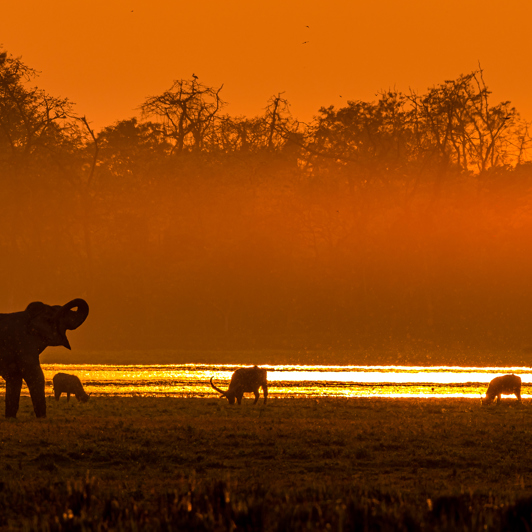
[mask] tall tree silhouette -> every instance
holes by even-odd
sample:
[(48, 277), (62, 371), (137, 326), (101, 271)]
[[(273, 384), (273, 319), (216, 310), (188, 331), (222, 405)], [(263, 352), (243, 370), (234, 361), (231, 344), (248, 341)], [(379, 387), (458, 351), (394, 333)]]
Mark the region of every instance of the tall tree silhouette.
[(151, 117), (159, 121), (163, 134), (174, 142), (175, 150), (181, 154), (186, 148), (199, 151), (208, 143), (208, 137), (216, 118), (224, 103), (220, 96), (223, 85), (218, 88), (209, 87), (199, 82), (197, 76), (193, 76), (192, 80), (178, 80), (173, 83), (170, 89), (160, 95), (147, 98), (140, 108), (144, 117)]

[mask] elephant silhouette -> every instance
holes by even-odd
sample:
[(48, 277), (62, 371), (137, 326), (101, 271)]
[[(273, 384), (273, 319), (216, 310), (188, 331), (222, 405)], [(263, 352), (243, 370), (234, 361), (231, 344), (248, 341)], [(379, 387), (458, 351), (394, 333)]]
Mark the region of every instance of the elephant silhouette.
[(0, 314), (0, 375), (6, 380), (5, 411), (5, 416), (9, 418), (15, 418), (18, 411), (23, 379), (28, 386), (36, 418), (46, 418), (45, 382), (44, 375), (40, 364), (39, 355), (49, 346), (63, 346), (71, 350), (69, 342), (66, 335), (66, 331), (78, 328), (88, 316), (89, 308), (86, 301), (78, 298), (73, 300), (62, 306), (58, 305), (52, 306), (39, 302), (31, 302), (24, 311), (5, 314)]

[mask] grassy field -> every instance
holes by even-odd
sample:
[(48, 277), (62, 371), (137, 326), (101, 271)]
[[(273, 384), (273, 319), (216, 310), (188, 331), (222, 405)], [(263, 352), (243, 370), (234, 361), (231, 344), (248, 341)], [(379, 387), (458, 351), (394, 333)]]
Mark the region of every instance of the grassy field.
[(243, 406), (230, 406), (223, 400), (160, 398), (94, 397), (86, 404), (49, 399), (47, 420), (34, 419), (29, 398), (23, 397), (18, 420), (0, 420), (0, 530), (442, 530), (530, 530), (532, 526), (532, 404), (505, 400), (501, 406), (482, 407), (476, 399), (272, 399), (265, 407), (245, 398)]

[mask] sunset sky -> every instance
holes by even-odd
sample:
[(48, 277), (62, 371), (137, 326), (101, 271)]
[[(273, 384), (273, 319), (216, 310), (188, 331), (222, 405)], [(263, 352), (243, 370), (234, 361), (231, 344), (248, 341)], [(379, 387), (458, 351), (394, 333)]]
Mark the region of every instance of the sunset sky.
[(222, 97), (229, 104), (225, 110), (232, 115), (259, 116), (271, 95), (281, 92), (291, 102), (293, 115), (303, 121), (310, 120), (321, 106), (342, 105), (347, 99), (372, 101), (378, 91), (389, 89), (425, 91), (428, 87), (470, 72), (481, 64), (495, 101), (510, 100), (526, 119), (532, 118), (530, 22), (532, 18), (532, 2), (528, 0), (383, 0), (379, 2), (296, 0), (274, 0), (259, 2), (239, 0), (188, 2), (173, 0), (50, 0), (27, 0), (23, 2), (3, 2), (0, 20), (0, 46), (42, 73), (37, 84), (55, 96), (64, 96), (76, 103), (78, 113), (86, 115), (96, 129), (137, 114), (136, 108), (149, 96), (160, 94), (176, 79), (190, 79), (194, 72), (206, 85), (223, 86)]

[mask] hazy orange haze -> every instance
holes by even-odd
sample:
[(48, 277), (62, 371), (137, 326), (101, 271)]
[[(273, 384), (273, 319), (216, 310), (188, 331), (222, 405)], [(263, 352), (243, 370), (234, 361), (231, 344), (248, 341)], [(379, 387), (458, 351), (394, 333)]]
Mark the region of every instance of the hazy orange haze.
[(173, 0), (94, 0), (87, 2), (60, 0), (49, 2), (27, 0), (23, 2), (3, 2), (0, 23), (0, 43), (7, 51), (43, 73), (37, 84), (53, 95), (67, 97), (77, 104), (77, 112), (86, 115), (96, 129), (137, 114), (136, 108), (149, 96), (162, 93), (176, 79), (190, 79), (193, 72), (207, 85), (225, 85), (221, 95), (229, 104), (226, 110), (232, 115), (260, 115), (270, 96), (284, 91), (296, 119), (309, 120), (321, 106), (340, 105), (347, 100), (372, 100), (378, 91), (392, 87), (405, 92), (410, 87), (419, 91), (482, 66), (487, 83), (494, 93), (494, 101), (511, 100), (525, 118), (532, 117), (530, 54), (531, 50), (530, 25), (532, 6), (531, 0), (509, 0), (503, 3), (495, 0), (412, 0), (371, 2), (302, 0), (255, 2), (240, 0), (189, 2)]

